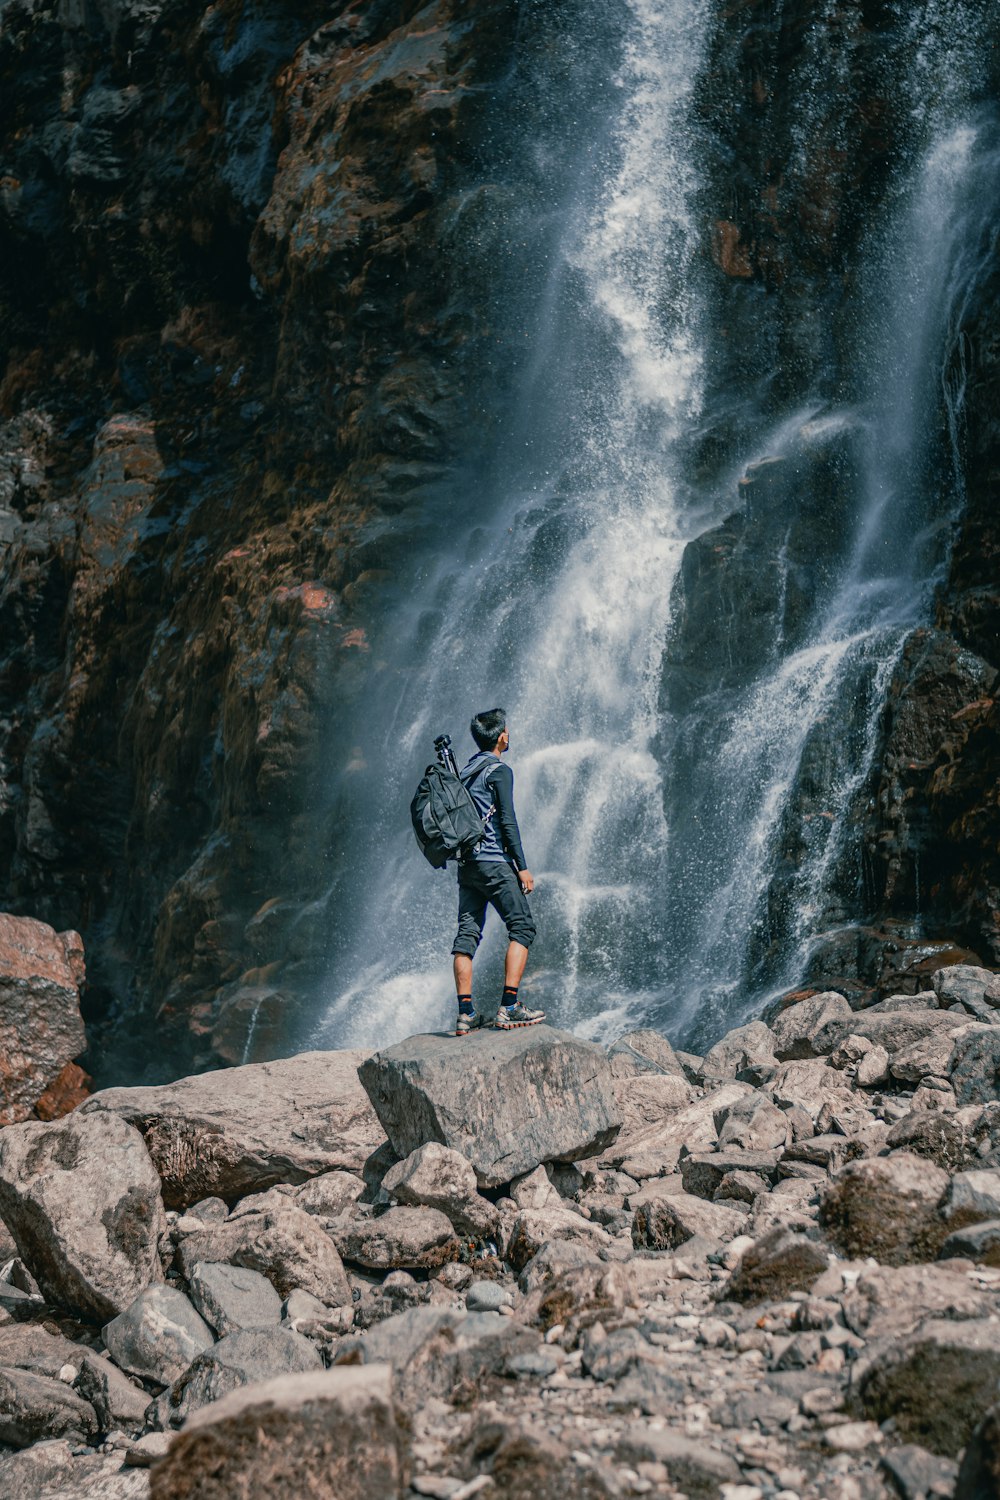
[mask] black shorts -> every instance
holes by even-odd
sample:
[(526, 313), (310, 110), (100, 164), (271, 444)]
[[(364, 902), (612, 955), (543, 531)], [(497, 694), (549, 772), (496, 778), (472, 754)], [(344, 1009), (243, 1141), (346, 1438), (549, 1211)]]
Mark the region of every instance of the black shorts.
[(459, 890), (458, 930), (451, 952), (455, 955), (473, 956), (481, 940), (487, 906), (492, 905), (505, 923), (509, 939), (530, 947), (537, 933), (528, 902), (515, 872), (506, 861), (482, 862), (468, 860), (459, 867)]

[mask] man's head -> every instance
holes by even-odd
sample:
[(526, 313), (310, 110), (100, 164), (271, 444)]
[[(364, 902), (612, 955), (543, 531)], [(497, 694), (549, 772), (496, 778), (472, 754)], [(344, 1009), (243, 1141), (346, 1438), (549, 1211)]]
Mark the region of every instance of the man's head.
[(471, 721), (470, 732), (478, 748), (483, 751), (493, 751), (498, 747), (498, 743), (506, 730), (506, 712), (502, 707), (479, 712)]

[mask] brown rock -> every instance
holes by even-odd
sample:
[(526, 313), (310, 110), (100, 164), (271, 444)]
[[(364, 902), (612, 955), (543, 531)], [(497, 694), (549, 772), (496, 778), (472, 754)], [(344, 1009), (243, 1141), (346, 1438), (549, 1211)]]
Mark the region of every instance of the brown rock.
[(247, 1495), (257, 1500), (289, 1500), (290, 1496), (335, 1495), (340, 1500), (395, 1500), (402, 1495), (407, 1465), (406, 1442), (395, 1415), (390, 1369), (372, 1364), (285, 1376), (233, 1392), (189, 1418), (182, 1433), (172, 1443), (167, 1457), (150, 1470), (150, 1500), (222, 1500), (223, 1496)]
[(820, 1222), (835, 1245), (851, 1257), (872, 1256), (888, 1266), (935, 1259), (949, 1229), (937, 1212), (948, 1184), (948, 1174), (923, 1158), (900, 1152), (888, 1158), (871, 1158), (853, 1162), (842, 1168), (824, 1194), (820, 1206)]
[(60, 1118), (76, 1109), (90, 1094), (91, 1079), (77, 1063), (68, 1062), (35, 1103), (35, 1113), (42, 1121), (50, 1121)]
[(79, 1006), (79, 986), (84, 977), (82, 940), (76, 932), (56, 933), (52, 928), (37, 920), (0, 913), (0, 1126), (25, 1121), (40, 1098), (59, 1077), (65, 1066), (86, 1049), (86, 1038)]
[(735, 1271), (725, 1287), (725, 1297), (729, 1300), (744, 1303), (783, 1298), (793, 1291), (808, 1291), (819, 1276), (827, 1270), (828, 1258), (822, 1247), (800, 1235), (776, 1226), (745, 1251)]

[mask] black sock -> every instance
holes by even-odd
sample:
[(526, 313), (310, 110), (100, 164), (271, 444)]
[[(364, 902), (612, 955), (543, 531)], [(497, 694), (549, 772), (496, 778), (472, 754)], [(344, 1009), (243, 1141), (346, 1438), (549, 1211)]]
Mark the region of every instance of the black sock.
[(518, 991), (517, 987), (504, 986), (501, 1002), (501, 1007), (509, 1009), (514, 1007), (517, 1003), (518, 999)]
[(471, 994), (466, 995), (459, 995), (458, 999), (459, 1015), (470, 1015), (474, 1013)]

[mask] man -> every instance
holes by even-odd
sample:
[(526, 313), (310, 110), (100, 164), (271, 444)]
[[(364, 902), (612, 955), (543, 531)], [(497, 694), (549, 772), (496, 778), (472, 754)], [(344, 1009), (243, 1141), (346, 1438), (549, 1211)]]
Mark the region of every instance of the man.
[(545, 1012), (529, 1010), (518, 998), (518, 990), (536, 930), (526, 896), (533, 890), (533, 877), (527, 869), (513, 803), (513, 772), (500, 760), (510, 746), (505, 710), (497, 708), (478, 713), (469, 727), (478, 749), (460, 773), (462, 780), (486, 824), (482, 840), (472, 855), (458, 864), (459, 915), (458, 930), (452, 950), (458, 1006), (456, 1036), (463, 1036), (485, 1024), (483, 1016), (475, 1011), (472, 1001), (473, 957), (480, 942), (488, 903), (494, 907), (505, 923), (508, 937), (503, 994), (494, 1024), (501, 1030), (540, 1023)]

